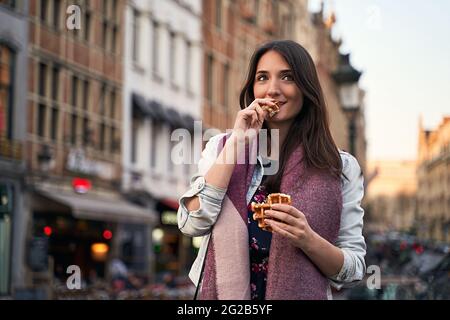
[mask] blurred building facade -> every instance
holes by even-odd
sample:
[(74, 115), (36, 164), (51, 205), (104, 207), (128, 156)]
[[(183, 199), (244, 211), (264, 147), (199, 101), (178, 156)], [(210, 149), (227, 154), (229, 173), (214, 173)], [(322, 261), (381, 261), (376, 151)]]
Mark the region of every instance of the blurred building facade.
[[(347, 151), (357, 158), (364, 175), (366, 171), (366, 137), (365, 132), (364, 91), (359, 87), (358, 82), (362, 73), (352, 67), (350, 60), (350, 54), (340, 54), (340, 47), (343, 42), (339, 39), (334, 39), (332, 35), (332, 28), (336, 21), (336, 18), (333, 11), (325, 13), (323, 4), (320, 11), (311, 14), (313, 24), (312, 33), (315, 37), (314, 45), (311, 50), (314, 59), (327, 106), (328, 110), (331, 133), (338, 148)], [(355, 100), (352, 106), (346, 106), (344, 99), (346, 87), (353, 87), (354, 97), (350, 100)]]
[(416, 161), (378, 160), (373, 160), (368, 162), (367, 169), (369, 174), (373, 174), (373, 178), (368, 186), (365, 200), (367, 213), (366, 218), (367, 222), (366, 231), (381, 232), (394, 230), (408, 232), (416, 227), (416, 211), (417, 207), (416, 194), (417, 190)]
[(239, 104), (239, 95), (244, 83), (252, 53), (262, 43), (271, 39), (295, 39), (296, 30), (296, 13), (307, 9), (307, 1), (284, 0), (278, 1), (262, 0), (217, 0), (213, 1), (203, 0), (202, 34), (204, 39), (203, 98), (203, 122), (205, 127), (218, 129), (222, 131), (233, 127), (236, 114), (240, 109)]
[(434, 130), (426, 130), (423, 126), (421, 118), (419, 124), (418, 168), (417, 170), (418, 182), (418, 216), (420, 223), (419, 233), (421, 237), (431, 240), (449, 242), (450, 240), (449, 232), (450, 226), (450, 116), (444, 116), (439, 126)]
[[(132, 271), (152, 279), (155, 271), (167, 270), (179, 275), (187, 274), (199, 241), (182, 236), (176, 225), (177, 200), (188, 186), (188, 179), (196, 169), (194, 154), (203, 147), (191, 138), (171, 136), (175, 129), (184, 129), (192, 135), (195, 131), (194, 120), (204, 120), (198, 134), (209, 128), (223, 129), (232, 128), (251, 55), (257, 46), (270, 39), (292, 39), (304, 45), (315, 61), (329, 108), (332, 134), (341, 149), (350, 150), (349, 117), (343, 110), (339, 95), (339, 85), (333, 75), (343, 64), (339, 50), (340, 42), (330, 37), (334, 19), (322, 12), (310, 14), (307, 0), (180, 0), (174, 1), (78, 0), (75, 5), (69, 0), (0, 1), (0, 295), (48, 283), (55, 277), (62, 281), (68, 277), (66, 270), (69, 265), (80, 265), (84, 281), (108, 277), (108, 264), (113, 257), (123, 260)], [(361, 104), (355, 156), (365, 168), (364, 112)], [(173, 162), (172, 150), (181, 143), (193, 156), (178, 164)]]
[(364, 91), (359, 87), (357, 110), (350, 112), (343, 109), (340, 92), (340, 84), (334, 76), (341, 66), (350, 64), (349, 55), (343, 55), (339, 52), (341, 41), (332, 38), (332, 29), (336, 19), (333, 12), (326, 14), (322, 5), (320, 12), (310, 13), (307, 0), (277, 1), (234, 1), (230, 0), (216, 1), (203, 0), (204, 73), (204, 89), (203, 118), (205, 126), (225, 130), (233, 126), (236, 114), (239, 109), (239, 93), (243, 86), (251, 55), (258, 46), (271, 39), (293, 39), (303, 45), (311, 55), (316, 65), (328, 108), (330, 119), (330, 129), (338, 147), (351, 153), (356, 156), (365, 174), (366, 148), (364, 102)]
[[(132, 198), (158, 213), (159, 223), (153, 234), (155, 254), (156, 272), (169, 271), (175, 274), (186, 273), (195, 254), (191, 239), (179, 233), (176, 220), (177, 200), (187, 190), (189, 178), (196, 168), (192, 159), (187, 156), (193, 154), (194, 138), (194, 120), (201, 119), (201, 107), (203, 98), (201, 93), (202, 73), (202, 38), (201, 27), (202, 5), (200, 0), (183, 1), (128, 1), (125, 11), (124, 91), (123, 100), (124, 113), (123, 124), (123, 190)], [(185, 157), (181, 164), (172, 155), (175, 145), (183, 145), (186, 149)], [(176, 129), (185, 129), (186, 136), (173, 135)], [(200, 127), (198, 132), (200, 140), (202, 132)]]
[(22, 215), (24, 200), (24, 177), (25, 171), (24, 144), (26, 136), (26, 115), (27, 77), (28, 17), (28, 1), (0, 1), (0, 8), (0, 296), (11, 294), (11, 284), (17, 281), (21, 276), (14, 268), (23, 251), (19, 249), (19, 245), (12, 236), (17, 233), (23, 221)]
[[(45, 286), (55, 279), (63, 281), (67, 278), (67, 266), (79, 265), (85, 283), (108, 276), (108, 265), (110, 257), (118, 257), (128, 261), (134, 271), (146, 273), (150, 262), (146, 260), (148, 231), (146, 227), (154, 223), (155, 218), (149, 211), (126, 200), (121, 193), (122, 163), (121, 153), (122, 115), (121, 107), (123, 74), (123, 12), (125, 1), (79, 1), (74, 6), (70, 1), (30, 1), (28, 22), (29, 40), (26, 65), (28, 69), (26, 102), (27, 114), (25, 151), (26, 167), (24, 204), (13, 237), (15, 247), (12, 268), (14, 273), (12, 287), (17, 291), (22, 288)], [(137, 245), (122, 236), (128, 228), (143, 240)]]

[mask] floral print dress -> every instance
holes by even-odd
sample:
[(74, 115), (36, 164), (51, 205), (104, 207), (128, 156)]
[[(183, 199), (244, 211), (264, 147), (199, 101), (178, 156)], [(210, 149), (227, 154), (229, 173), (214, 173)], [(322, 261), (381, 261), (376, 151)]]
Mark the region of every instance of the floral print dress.
[(267, 278), (268, 263), (270, 246), (272, 235), (271, 233), (263, 230), (258, 227), (258, 223), (253, 218), (253, 213), (251, 209), (251, 202), (258, 202), (260, 203), (265, 201), (267, 195), (264, 186), (260, 185), (252, 198), (248, 207), (248, 227), (249, 235), (250, 257), (251, 276), (250, 277), (251, 299), (254, 300), (265, 300), (265, 293)]

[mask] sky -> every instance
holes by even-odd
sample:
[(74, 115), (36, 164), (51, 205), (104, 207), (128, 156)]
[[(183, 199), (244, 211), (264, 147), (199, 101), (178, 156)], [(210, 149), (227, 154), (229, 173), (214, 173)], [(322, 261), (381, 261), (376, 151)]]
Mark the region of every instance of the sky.
[[(444, 115), (450, 115), (450, 1), (446, 0), (334, 0), (327, 0), (325, 4), (325, 11), (334, 8), (337, 19), (333, 32), (335, 38), (342, 37), (341, 53), (351, 53), (351, 62), (355, 68), (364, 72), (359, 83), (366, 92), (365, 105), (367, 148), (368, 159), (392, 159), (413, 160), (417, 157), (419, 116), (422, 115), (425, 128), (430, 129), (436, 128)], [(315, 12), (320, 8), (320, 0), (310, 0), (310, 9)]]

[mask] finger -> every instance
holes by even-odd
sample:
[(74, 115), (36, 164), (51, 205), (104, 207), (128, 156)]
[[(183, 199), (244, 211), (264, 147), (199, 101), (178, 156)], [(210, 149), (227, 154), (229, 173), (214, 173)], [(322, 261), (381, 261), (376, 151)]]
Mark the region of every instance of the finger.
[(257, 105), (256, 108), (256, 110), (258, 114), (258, 119), (260, 122), (261, 124), (264, 120), (266, 115), (268, 114), (267, 111), (264, 110), (260, 107), (262, 106)]
[(265, 100), (258, 103), (258, 104), (265, 109), (269, 108), (274, 110), (278, 107), (277, 106), (275, 102), (275, 100)]
[(254, 100), (246, 109), (252, 110), (256, 109), (256, 106), (259, 105), (268, 105), (273, 106), (276, 104), (273, 102), (277, 100), (270, 98), (258, 98)]
[(275, 103), (274, 103), (276, 100), (272, 98), (258, 98), (254, 100), (255, 103), (262, 104), (275, 105)]
[(293, 226), (299, 226), (300, 224), (299, 218), (297, 218), (287, 213), (280, 211), (271, 210), (267, 210), (266, 209), (265, 214), (267, 217), (272, 219), (276, 219), (286, 224)]
[(245, 109), (241, 111), (243, 116), (246, 118), (244, 119), (252, 119), (252, 120), (256, 117), (257, 119), (257, 114), (256, 110), (251, 110)]
[(258, 121), (258, 115), (256, 111), (257, 110), (250, 110), (246, 109), (242, 111), (242, 112), (244, 116), (247, 121), (249, 120), (250, 122), (250, 127), (253, 127), (255, 123), (259, 122)]
[(297, 238), (295, 234), (295, 228), (292, 227), (285, 224), (281, 223), (268, 219), (264, 219), (264, 221), (267, 225), (271, 227), (273, 232), (275, 232), (290, 239), (294, 241), (298, 239)]
[(271, 207), (271, 209), (279, 211), (285, 212), (295, 217), (300, 217), (304, 214), (294, 207), (290, 205), (284, 204), (272, 204)]

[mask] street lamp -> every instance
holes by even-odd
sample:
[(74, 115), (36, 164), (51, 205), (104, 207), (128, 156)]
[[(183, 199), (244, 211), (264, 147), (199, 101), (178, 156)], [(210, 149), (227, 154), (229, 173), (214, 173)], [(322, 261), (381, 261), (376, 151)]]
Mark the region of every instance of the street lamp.
[(349, 120), (348, 124), (349, 140), (350, 153), (355, 155), (356, 147), (357, 128), (356, 125), (356, 116), (360, 109), (361, 105), (361, 98), (360, 89), (358, 83), (362, 73), (355, 69), (350, 63), (350, 54), (341, 54), (338, 69), (333, 73), (333, 77), (339, 88), (339, 96), (342, 107)]

